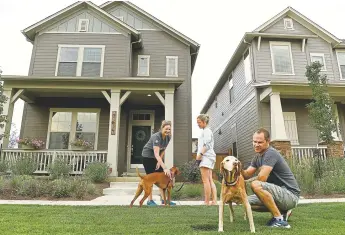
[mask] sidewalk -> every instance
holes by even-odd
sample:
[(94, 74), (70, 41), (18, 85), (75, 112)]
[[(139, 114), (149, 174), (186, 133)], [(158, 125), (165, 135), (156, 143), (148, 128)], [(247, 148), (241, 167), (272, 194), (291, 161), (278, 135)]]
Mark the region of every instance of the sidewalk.
[[(102, 196), (90, 201), (59, 201), (37, 200), (0, 200), (1, 205), (9, 204), (22, 205), (54, 205), (77, 206), (128, 206), (132, 198), (130, 198), (127, 196)], [(340, 202), (345, 202), (345, 198), (328, 198), (326, 199), (300, 199), (299, 204), (321, 203)], [(175, 201), (177, 205), (191, 206), (200, 205), (204, 202), (202, 201)], [(136, 201), (134, 205), (139, 205), (140, 196)], [(146, 200), (144, 204), (146, 205)]]

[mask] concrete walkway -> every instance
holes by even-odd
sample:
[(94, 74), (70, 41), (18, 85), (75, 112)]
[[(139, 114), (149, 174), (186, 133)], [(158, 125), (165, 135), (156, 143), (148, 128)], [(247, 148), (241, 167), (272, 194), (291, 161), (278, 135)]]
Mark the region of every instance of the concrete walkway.
[[(130, 198), (127, 196), (116, 196), (109, 195), (105, 196), (102, 196), (90, 201), (59, 201), (37, 200), (0, 200), (0, 204), (5, 205), (5, 204), (28, 205), (56, 205), (79, 206), (109, 206), (113, 205), (122, 206), (128, 206), (132, 198)], [(328, 198), (326, 199), (300, 199), (299, 204), (321, 203), (340, 202), (345, 202), (345, 198)], [(187, 205), (189, 206), (202, 205), (204, 201), (175, 201), (177, 205)], [(139, 201), (141, 197), (139, 197), (134, 205), (139, 205)], [(160, 205), (158, 196), (155, 201)], [(146, 205), (146, 201), (144, 204)]]

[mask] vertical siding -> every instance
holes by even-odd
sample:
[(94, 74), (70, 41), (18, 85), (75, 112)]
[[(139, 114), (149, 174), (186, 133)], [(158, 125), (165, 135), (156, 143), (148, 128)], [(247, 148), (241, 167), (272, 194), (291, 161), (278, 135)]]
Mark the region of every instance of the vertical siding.
[[(282, 18), (279, 20), (274, 24), (270, 27), (263, 31), (263, 32), (267, 33), (271, 33), (288, 34), (295, 34), (310, 35), (314, 35), (314, 33), (309, 30), (299, 23), (293, 19), (292, 18), (293, 22), (294, 30), (288, 30), (284, 29), (284, 18)], [(289, 18), (288, 16), (287, 18)]]
[(114, 16), (119, 17), (123, 17), (124, 22), (136, 29), (156, 29), (157, 27), (152, 24), (149, 20), (142, 16), (138, 13), (134, 11), (123, 5), (120, 5), (109, 9), (105, 9), (107, 12)]
[(150, 55), (150, 76), (148, 77), (165, 78), (166, 76), (166, 56), (178, 56), (178, 77), (188, 79), (188, 58), (190, 55), (190, 50), (188, 46), (175, 39), (166, 33), (162, 31), (141, 31), (143, 43), (143, 48), (138, 50), (133, 49), (132, 69), (134, 77), (137, 76), (138, 64), (138, 55)]
[(81, 34), (56, 34), (52, 33), (50, 34), (43, 34), (37, 37), (36, 38), (37, 43), (34, 54), (33, 62), (32, 75), (37, 76), (55, 76), (55, 72), (57, 59), (58, 47), (59, 44), (77, 45), (105, 45), (105, 53), (103, 73), (103, 77), (126, 77), (130, 76), (129, 65), (130, 53), (129, 55), (130, 39), (122, 35), (88, 34), (83, 35)]
[(113, 25), (109, 23), (99, 15), (96, 14), (89, 10), (82, 10), (75, 13), (63, 20), (58, 22), (42, 32), (78, 32), (79, 22), (80, 19), (88, 19), (89, 21), (88, 32), (100, 32), (105, 33), (112, 32), (112, 33), (120, 31), (121, 30), (116, 29)]

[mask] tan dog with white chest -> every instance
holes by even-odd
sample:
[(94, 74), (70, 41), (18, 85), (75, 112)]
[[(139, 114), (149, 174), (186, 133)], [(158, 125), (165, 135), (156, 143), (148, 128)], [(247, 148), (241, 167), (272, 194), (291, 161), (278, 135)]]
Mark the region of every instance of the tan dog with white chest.
[(243, 204), (245, 209), (244, 220), (248, 216), (250, 227), (250, 231), (255, 234), (255, 229), (254, 225), (252, 212), (251, 207), (248, 201), (247, 196), (244, 179), (241, 174), (242, 166), (240, 161), (236, 157), (232, 156), (226, 156), (221, 163), (220, 171), (223, 176), (220, 198), (219, 209), (219, 226), (218, 231), (223, 233), (223, 223), (224, 207), (224, 203), (229, 205), (230, 218), (230, 222), (234, 222), (233, 221), (234, 212), (232, 206), (232, 202), (235, 202), (237, 204)]

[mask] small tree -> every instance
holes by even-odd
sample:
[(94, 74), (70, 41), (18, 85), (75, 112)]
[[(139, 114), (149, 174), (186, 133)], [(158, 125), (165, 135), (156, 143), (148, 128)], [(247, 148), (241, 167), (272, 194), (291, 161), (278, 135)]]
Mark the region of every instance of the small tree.
[[(0, 128), (3, 128), (7, 120), (7, 115), (3, 115), (3, 107), (5, 103), (6, 103), (8, 99), (3, 93), (3, 82), (1, 81), (1, 77), (2, 71), (0, 67)], [(5, 133), (0, 133), (0, 140), (4, 137)]]
[(319, 131), (319, 137), (326, 145), (334, 143), (334, 138), (332, 135), (332, 133), (337, 131), (337, 121), (334, 106), (334, 102), (330, 96), (327, 89), (327, 76), (324, 74), (319, 74), (323, 65), (318, 62), (314, 62), (310, 65), (306, 66), (306, 72), (305, 74), (308, 79), (310, 88), (312, 89), (312, 100), (307, 106), (309, 113), (309, 118), (311, 126)]

